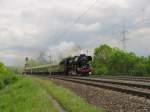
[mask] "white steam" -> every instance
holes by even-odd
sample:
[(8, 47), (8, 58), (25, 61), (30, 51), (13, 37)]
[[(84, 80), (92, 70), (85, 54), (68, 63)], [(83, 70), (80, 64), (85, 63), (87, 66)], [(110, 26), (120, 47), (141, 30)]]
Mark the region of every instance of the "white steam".
[(64, 41), (62, 42), (57, 46), (50, 47), (46, 53), (48, 55), (49, 59), (49, 61), (51, 61), (53, 63), (58, 63), (60, 60), (69, 56), (72, 56), (80, 54), (80, 47), (73, 42), (68, 42)]

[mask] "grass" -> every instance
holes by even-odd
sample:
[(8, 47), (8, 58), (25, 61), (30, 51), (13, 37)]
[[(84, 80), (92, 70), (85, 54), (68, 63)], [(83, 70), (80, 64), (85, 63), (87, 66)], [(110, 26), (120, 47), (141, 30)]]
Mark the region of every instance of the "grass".
[(61, 105), (69, 112), (103, 112), (103, 110), (95, 107), (96, 106), (93, 106), (89, 104), (83, 99), (78, 96), (74, 93), (69, 90), (64, 88), (64, 87), (56, 85), (49, 81), (49, 80), (37, 78), (33, 78), (40, 84), (41, 84), (41, 86), (47, 90), (56, 100), (60, 102)]
[(54, 107), (52, 102), (48, 99), (48, 95), (46, 90), (42, 88), (41, 87), (41, 86), (33, 81), (32, 78), (20, 78), (13, 84), (9, 85), (4, 88), (0, 90), (0, 112), (58, 112), (57, 108)]
[(46, 79), (44, 79), (33, 77), (23, 77), (12, 75), (1, 75), (0, 78), (1, 86), (2, 84), (0, 91), (0, 112), (59, 112), (59, 110), (50, 97), (51, 96), (59, 102), (64, 109), (68, 112), (102, 112), (102, 110), (93, 106), (92, 106), (85, 101), (74, 93), (64, 88), (64, 87), (53, 84), (52, 82)]

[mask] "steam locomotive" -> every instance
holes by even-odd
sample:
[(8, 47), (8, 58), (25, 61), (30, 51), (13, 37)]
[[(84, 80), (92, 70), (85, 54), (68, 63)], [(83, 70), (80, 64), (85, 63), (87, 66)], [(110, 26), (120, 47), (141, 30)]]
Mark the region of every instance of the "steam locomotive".
[(92, 57), (90, 56), (85, 55), (87, 54), (80, 54), (79, 56), (69, 57), (64, 59), (57, 65), (46, 65), (35, 67), (25, 67), (24, 74), (26, 74), (31, 75), (29, 74), (36, 75), (85, 75), (83, 76), (90, 74), (91, 70), (92, 72), (92, 66), (91, 68), (90, 62), (92, 61)]

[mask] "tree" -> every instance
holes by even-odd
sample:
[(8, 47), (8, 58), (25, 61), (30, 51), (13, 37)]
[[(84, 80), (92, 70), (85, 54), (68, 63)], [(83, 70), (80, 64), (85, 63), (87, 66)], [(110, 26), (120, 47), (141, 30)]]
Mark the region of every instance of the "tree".
[(109, 70), (108, 72), (108, 66), (107, 66), (109, 63), (110, 57), (111, 57), (113, 53), (113, 49), (107, 45), (103, 45), (95, 49), (95, 51), (92, 64), (93, 68), (94, 74), (98, 75), (102, 74), (103, 75), (108, 74)]

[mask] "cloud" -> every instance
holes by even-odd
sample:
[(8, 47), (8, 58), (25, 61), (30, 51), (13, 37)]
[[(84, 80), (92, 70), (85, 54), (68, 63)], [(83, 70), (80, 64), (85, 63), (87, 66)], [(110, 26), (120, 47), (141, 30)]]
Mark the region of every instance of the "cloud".
[[(71, 52), (69, 48), (76, 48), (76, 45), (80, 45), (82, 48), (93, 49), (98, 46), (102, 44), (108, 44), (112, 46), (122, 48), (122, 43), (120, 40), (122, 39), (123, 23), (126, 27), (134, 26), (136, 23), (144, 21), (150, 17), (150, 0), (143, 0), (139, 1), (135, 0), (99, 0), (87, 13), (87, 14), (80, 18), (74, 26), (69, 26), (74, 22), (76, 18), (84, 12), (89, 7), (93, 4), (94, 0), (83, 0), (81, 1), (69, 0), (14, 0), (0, 0), (0, 46), (1, 44), (0, 53), (0, 59), (8, 65), (20, 64), (15, 60), (19, 59), (22, 65), (24, 61), (24, 57), (28, 56), (33, 58), (37, 56), (41, 51), (47, 51), (47, 48), (51, 50), (52, 54), (55, 54), (56, 51), (64, 56), (63, 51)], [(128, 33), (126, 35), (127, 38), (129, 38), (126, 45), (128, 51), (132, 51), (140, 55), (148, 55), (150, 46), (149, 41), (150, 43), (149, 36), (150, 22), (143, 22), (142, 24), (135, 27), (129, 32), (127, 28)], [(64, 36), (64, 32), (68, 32)]]
[(95, 23), (93, 24), (88, 24), (90, 25), (82, 24), (77, 24), (75, 25), (75, 29), (77, 29), (77, 31), (86, 32), (91, 32), (100, 30), (100, 23)]

